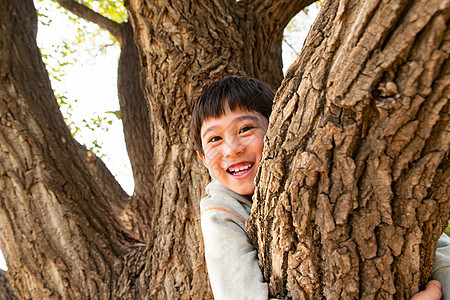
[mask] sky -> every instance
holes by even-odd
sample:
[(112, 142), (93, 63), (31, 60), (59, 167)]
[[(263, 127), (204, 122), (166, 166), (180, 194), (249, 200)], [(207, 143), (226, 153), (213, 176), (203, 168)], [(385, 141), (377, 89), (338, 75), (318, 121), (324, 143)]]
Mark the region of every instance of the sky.
[[(56, 74), (60, 81), (52, 79), (52, 84), (55, 94), (65, 95), (67, 104), (62, 106), (62, 114), (80, 129), (74, 137), (80, 142), (90, 147), (94, 140), (102, 148), (96, 148), (99, 155), (103, 155), (102, 159), (126, 192), (132, 194), (134, 185), (130, 163), (127, 154), (124, 140), (122, 124), (111, 112), (119, 110), (119, 104), (117, 96), (117, 66), (120, 50), (118, 46), (106, 46), (110, 44), (109, 34), (102, 32), (98, 33), (94, 39), (87, 39), (86, 43), (79, 45), (75, 53), (70, 53), (65, 46), (74, 43), (74, 37), (81, 26), (94, 33), (97, 29), (96, 25), (81, 22), (77, 24), (72, 21), (48, 1), (39, 2), (35, 0), (35, 5), (43, 16), (39, 17), (49, 26), (38, 25), (38, 45), (47, 56), (47, 63), (57, 70), (49, 73)], [(289, 24), (291, 32), (285, 31), (285, 41), (283, 45), (283, 71), (285, 72), (289, 66), (296, 58), (311, 25), (318, 12), (317, 6), (313, 3), (309, 8), (308, 15), (301, 11)], [(0, 269), (7, 270), (7, 265), (0, 250)], [(61, 62), (69, 63), (60, 68), (56, 67)], [(106, 119), (102, 122), (94, 122), (99, 119)]]

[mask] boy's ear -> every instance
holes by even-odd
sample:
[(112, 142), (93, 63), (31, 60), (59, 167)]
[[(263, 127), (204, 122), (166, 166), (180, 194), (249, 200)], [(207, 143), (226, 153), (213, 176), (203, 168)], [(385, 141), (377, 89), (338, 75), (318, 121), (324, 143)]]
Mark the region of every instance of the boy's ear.
[(205, 156), (198, 151), (196, 151), (198, 156), (200, 157), (204, 164), (207, 169), (208, 167), (208, 165), (207, 165)]

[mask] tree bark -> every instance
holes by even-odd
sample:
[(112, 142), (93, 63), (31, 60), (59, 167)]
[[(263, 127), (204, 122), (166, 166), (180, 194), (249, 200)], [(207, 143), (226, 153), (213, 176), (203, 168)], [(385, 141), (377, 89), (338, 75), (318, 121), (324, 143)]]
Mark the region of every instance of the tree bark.
[(141, 74), (142, 70), (140, 64), (138, 50), (134, 41), (134, 36), (132, 27), (130, 23), (122, 23), (121, 39), (121, 51), (118, 68), (118, 91), (121, 117), (123, 122), (124, 134), (127, 150), (132, 168), (135, 186), (134, 193), (127, 206), (121, 213), (122, 218), (129, 229), (136, 233), (139, 238), (145, 241), (149, 239), (148, 233), (151, 226), (152, 201), (154, 192), (153, 147), (151, 134), (150, 121), (151, 114), (148, 110), (141, 83)]
[(450, 145), (449, 102), (450, 65), (448, 59), (450, 52), (449, 1), (387, 1), (327, 1), (310, 32), (301, 54), (289, 71), (276, 97), (264, 151), (250, 224), (253, 239), (257, 241), (260, 262), (272, 295), (296, 299), (409, 299), (428, 278), (434, 259), (437, 239), (443, 231), (449, 218), (450, 174), (449, 149)]
[[(36, 44), (36, 15), (31, 1), (1, 0), (0, 56), (2, 63), (0, 69), (0, 158), (2, 162), (0, 169), (0, 222), (2, 226), (0, 244), (9, 266), (8, 277), (19, 298), (109, 298), (117, 295), (122, 299), (168, 299), (211, 298), (203, 256), (203, 248), (199, 225), (198, 202), (208, 179), (188, 140), (188, 130), (192, 105), (202, 88), (214, 80), (227, 74), (244, 74), (267, 79), (274, 88), (281, 80), (280, 42), (283, 26), (274, 23), (288, 20), (302, 7), (300, 2), (292, 5), (290, 1), (278, 1), (276, 5), (269, 3), (249, 2), (197, 3), (190, 10), (188, 2), (162, 3), (160, 7), (148, 6), (136, 1), (127, 5), (135, 28), (143, 74), (145, 104), (138, 97), (120, 96), (125, 129), (129, 152), (137, 155), (132, 161), (136, 184), (135, 194), (124, 206), (124, 193), (99, 161), (94, 159), (75, 142), (64, 125)], [(135, 209), (131, 214), (138, 215), (132, 225), (140, 226), (139, 234), (149, 242), (145, 245), (130, 237), (118, 215), (125, 205)], [(118, 26), (93, 14), (92, 20), (99, 19), (113, 29), (123, 45), (130, 44), (132, 34), (125, 24)], [(138, 67), (135, 72), (118, 80), (125, 87), (137, 82)], [(265, 29), (256, 12), (264, 12)], [(132, 129), (141, 119), (144, 124), (137, 132)], [(271, 20), (271, 11), (279, 13), (280, 18)], [(254, 21), (259, 33), (250, 25)], [(217, 14), (212, 9), (219, 8)]]
[(0, 269), (0, 300), (16, 300), (17, 298), (15, 295), (13, 290), (6, 277), (6, 272)]
[(123, 228), (113, 214), (103, 192), (90, 177), (86, 164), (79, 155), (78, 147), (64, 123), (36, 44), (36, 15), (32, 1), (7, 1), (1, 0), (0, 17), (2, 21), (0, 28), (0, 159), (0, 211), (1, 229), (0, 246), (8, 263), (8, 278), (18, 297), (30, 299), (67, 298), (86, 298), (100, 294), (105, 298), (112, 295), (111, 288), (122, 268), (123, 256), (135, 242), (123, 232)]

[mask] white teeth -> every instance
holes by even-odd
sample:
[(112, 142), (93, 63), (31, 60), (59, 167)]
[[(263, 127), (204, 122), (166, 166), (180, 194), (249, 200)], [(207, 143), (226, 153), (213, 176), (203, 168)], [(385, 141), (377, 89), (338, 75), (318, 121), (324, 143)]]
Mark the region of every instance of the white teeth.
[(230, 168), (228, 169), (232, 172), (240, 172), (248, 169), (252, 167), (251, 163), (250, 165), (243, 166), (238, 168)]

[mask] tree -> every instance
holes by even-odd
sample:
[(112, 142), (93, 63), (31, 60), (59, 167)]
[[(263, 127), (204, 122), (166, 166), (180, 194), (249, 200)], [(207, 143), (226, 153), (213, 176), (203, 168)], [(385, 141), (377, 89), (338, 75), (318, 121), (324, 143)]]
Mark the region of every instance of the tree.
[[(98, 298), (145, 299), (211, 298), (203, 257), (199, 225), (198, 202), (208, 179), (187, 137), (192, 105), (204, 86), (226, 74), (240, 74), (258, 78), (277, 88), (282, 80), (280, 52), (283, 28), (294, 15), (312, 1), (159, 1), (155, 3), (133, 0), (126, 3), (132, 26), (111, 24), (120, 37), (122, 52), (136, 44), (138, 51), (121, 57), (121, 64), (130, 65), (139, 57), (142, 80), (137, 80), (139, 65), (119, 73), (137, 88), (135, 95), (121, 95), (121, 111), (136, 187), (132, 197), (127, 196), (101, 162), (74, 141), (63, 121), (35, 42), (36, 15), (31, 1), (0, 0), (0, 62), (0, 175), (0, 245), (8, 262), (8, 277), (19, 298)], [(273, 294), (302, 298), (304, 287), (315, 297), (340, 295), (344, 297), (369, 296), (387, 297), (397, 292), (396, 297), (408, 297), (425, 278), (433, 258), (433, 246), (449, 215), (448, 54), (448, 27), (449, 3), (410, 1), (391, 4), (342, 0), (338, 3), (328, 2), (310, 34), (305, 47), (278, 92), (257, 190), (257, 204), (251, 220), (265, 273)], [(403, 244), (386, 244), (392, 236), (403, 240)], [(120, 31), (127, 27), (132, 39), (126, 39)], [(421, 241), (419, 264), (416, 251)], [(377, 270), (379, 277), (369, 278)]]
[(0, 299), (3, 300), (8, 300), (17, 299), (15, 296), (14, 292), (6, 278), (5, 271), (1, 270), (0, 271)]
[(450, 165), (448, 156), (450, 143), (449, 126), (449, 21), (450, 6), (439, 1), (384, 3), (377, 1), (329, 1), (322, 10), (297, 61), (291, 68), (278, 92), (266, 143), (256, 196), (258, 200), (252, 216), (253, 239), (258, 241), (260, 260), (273, 295), (318, 299), (322, 298), (409, 299), (419, 286), (427, 281), (433, 264), (436, 240), (445, 228), (449, 213), (449, 185)]

